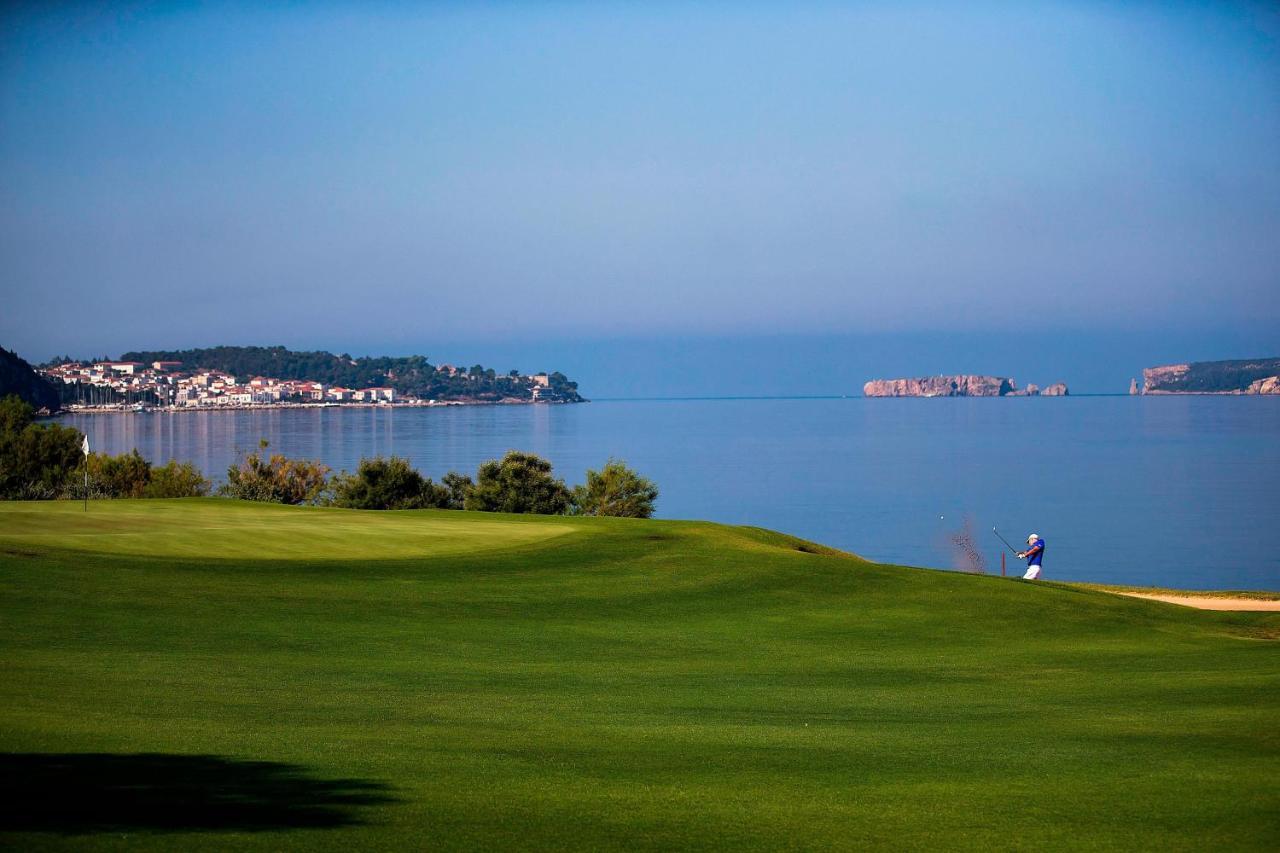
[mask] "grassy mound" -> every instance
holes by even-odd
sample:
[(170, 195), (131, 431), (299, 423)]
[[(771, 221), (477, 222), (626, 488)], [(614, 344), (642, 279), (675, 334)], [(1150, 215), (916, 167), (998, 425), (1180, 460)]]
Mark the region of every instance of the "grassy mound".
[(195, 500), (61, 504), (0, 504), (0, 780), (0, 842), (23, 848), (71, 841), (90, 846), (400, 849), (408, 848), (939, 847), (1268, 848), (1280, 832), (1280, 615), (1202, 612), (1076, 588), (879, 565), (768, 531), (691, 522), (511, 517), (450, 512), (366, 513)]

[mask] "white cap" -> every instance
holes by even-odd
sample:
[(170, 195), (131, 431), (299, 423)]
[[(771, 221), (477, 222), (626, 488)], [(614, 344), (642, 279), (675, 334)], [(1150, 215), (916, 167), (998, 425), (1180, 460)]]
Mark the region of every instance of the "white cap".
[(1031, 533), (1028, 537), (1027, 542), (1031, 543), (1040, 538), (1037, 533)]

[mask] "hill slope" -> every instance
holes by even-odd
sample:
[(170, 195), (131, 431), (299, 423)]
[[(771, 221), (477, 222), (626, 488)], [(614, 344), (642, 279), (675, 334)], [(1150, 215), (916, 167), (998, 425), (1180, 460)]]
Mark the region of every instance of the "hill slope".
[(362, 849), (418, 848), (925, 847), (1265, 848), (1279, 831), (1280, 617), (1207, 613), (1072, 588), (878, 565), (767, 531), (690, 522), (514, 517), (433, 511), (377, 514), (199, 500), (77, 504), (0, 504), (0, 751), (8, 786), (0, 829), (19, 848), (74, 834), (79, 842), (163, 848)]
[(1203, 362), (1162, 366), (1143, 369), (1144, 393), (1214, 393), (1243, 392), (1256, 382), (1280, 375), (1280, 357), (1242, 360)]
[(58, 390), (50, 382), (35, 371), (31, 365), (16, 354), (0, 347), (0, 399), (10, 395), (16, 395), (38, 410), (44, 408), (53, 413), (60, 408), (60, 404)]

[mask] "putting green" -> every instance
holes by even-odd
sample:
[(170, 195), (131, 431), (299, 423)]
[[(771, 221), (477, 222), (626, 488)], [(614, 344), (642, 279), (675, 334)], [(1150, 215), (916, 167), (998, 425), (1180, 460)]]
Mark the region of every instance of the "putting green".
[(489, 520), (456, 514), (427, 516), (408, 512), (367, 513), (333, 508), (297, 507), (229, 501), (131, 501), (90, 502), (87, 512), (82, 504), (71, 502), (25, 503), (0, 501), (0, 549), (37, 546), (86, 553), (210, 560), (276, 559), (335, 560), (379, 560), (460, 554), (528, 545), (573, 532), (573, 524), (522, 523), (520, 519)]
[(693, 522), (511, 517), (438, 511), (379, 513), (292, 508), (210, 500), (101, 502), (85, 517), (77, 504), (0, 504), (0, 847), (187, 850), (620, 849), (1274, 849), (1280, 822), (1280, 614), (1207, 612), (1061, 585), (878, 565), (770, 531)]

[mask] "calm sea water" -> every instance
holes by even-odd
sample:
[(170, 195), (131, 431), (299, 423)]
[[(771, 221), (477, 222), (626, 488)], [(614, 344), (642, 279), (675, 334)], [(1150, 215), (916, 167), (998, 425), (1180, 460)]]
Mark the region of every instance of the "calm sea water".
[(969, 567), (974, 557), (953, 540), (969, 540), (988, 572), (999, 573), (1001, 545), (990, 530), (995, 525), (1016, 545), (1034, 530), (1047, 539), (1045, 573), (1047, 578), (1174, 587), (1280, 589), (1280, 554), (1273, 542), (1280, 517), (1280, 399), (1233, 397), (1075, 397), (1056, 399), (827, 399), (602, 401), (578, 406), (486, 406), (427, 409), (319, 409), (129, 415), (69, 416), (66, 420), (88, 433), (95, 449), (116, 453), (136, 447), (152, 461), (190, 460), (218, 481), (236, 456), (265, 438), (286, 455), (316, 458), (337, 469), (353, 469), (363, 455), (395, 454), (407, 457), (426, 474), (437, 477), (451, 469), (472, 473), (480, 462), (514, 448), (546, 455), (570, 485), (611, 456), (621, 458), (659, 483), (661, 517), (705, 519), (773, 528), (889, 562), (949, 568)]

